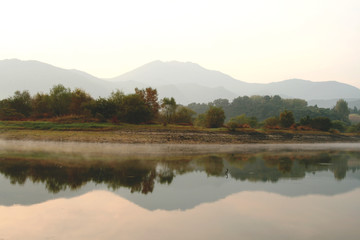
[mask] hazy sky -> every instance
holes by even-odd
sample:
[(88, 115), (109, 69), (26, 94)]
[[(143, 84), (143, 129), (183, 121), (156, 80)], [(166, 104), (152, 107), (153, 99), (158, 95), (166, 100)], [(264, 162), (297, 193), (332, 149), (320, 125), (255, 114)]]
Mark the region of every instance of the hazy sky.
[(293, 78), (300, 78), (315, 81), (334, 80), (351, 84), (360, 87), (360, 0), (218, 0), (133, 0), (129, 1), (115, 0), (70, 0), (0, 0), (0, 59), (17, 58), (24, 60), (38, 60), (63, 68), (75, 68), (99, 77), (114, 77), (154, 60), (170, 61), (174, 60), (195, 62), (206, 68), (221, 71), (243, 81), (252, 82), (264, 82), (277, 81)]

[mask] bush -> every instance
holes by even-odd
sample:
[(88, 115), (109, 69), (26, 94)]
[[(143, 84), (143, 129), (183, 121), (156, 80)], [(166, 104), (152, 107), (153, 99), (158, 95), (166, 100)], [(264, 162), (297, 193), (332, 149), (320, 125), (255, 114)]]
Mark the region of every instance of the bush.
[(95, 119), (96, 118), (98, 122), (106, 122), (106, 118), (100, 113), (96, 113), (95, 115)]
[(0, 119), (3, 120), (22, 120), (26, 117), (22, 114), (17, 112), (16, 111), (15, 109), (7, 108), (3, 108), (1, 109), (0, 110)]
[(238, 129), (239, 124), (235, 122), (228, 122), (226, 125), (227, 129), (232, 132), (235, 132), (236, 130), (237, 127)]
[(349, 126), (346, 130), (346, 132), (353, 133), (360, 133), (360, 123), (357, 123), (359, 124)]
[(193, 116), (196, 114), (194, 111), (189, 108), (183, 106), (179, 106), (176, 110), (174, 118), (174, 122), (180, 124), (178, 123), (187, 124), (192, 124), (194, 120)]
[(205, 127), (206, 125), (205, 113), (201, 114), (200, 113), (194, 121), (194, 124), (197, 126)]
[(243, 125), (244, 128), (246, 124), (247, 125), (250, 127), (254, 127), (253, 128), (257, 126), (258, 124), (257, 118), (255, 117), (248, 117), (244, 114), (242, 114), (242, 115), (231, 118), (229, 122), (234, 122), (238, 124), (240, 128), (240, 125)]
[(346, 123), (342, 121), (338, 120), (333, 121), (331, 122), (332, 126), (332, 129), (339, 130), (337, 131), (344, 132), (346, 129)]
[(279, 123), (280, 123), (278, 118), (276, 117), (269, 117), (271, 118), (267, 118), (264, 122), (264, 126), (265, 128), (269, 128), (273, 129), (275, 128), (279, 128)]
[(295, 122), (295, 120), (292, 112), (290, 111), (285, 110), (285, 111), (280, 114), (280, 119), (279, 117), (280, 124), (282, 127), (287, 128), (291, 127)]
[(218, 128), (223, 126), (225, 118), (225, 114), (223, 109), (218, 107), (211, 106), (207, 112), (205, 114), (205, 119), (206, 127), (211, 128)]
[(313, 129), (316, 129), (322, 131), (329, 131), (332, 125), (331, 124), (331, 120), (329, 118), (325, 117), (319, 117), (312, 119), (310, 125)]
[(311, 122), (311, 118), (307, 115), (307, 116), (300, 119), (300, 125), (303, 126), (310, 126)]

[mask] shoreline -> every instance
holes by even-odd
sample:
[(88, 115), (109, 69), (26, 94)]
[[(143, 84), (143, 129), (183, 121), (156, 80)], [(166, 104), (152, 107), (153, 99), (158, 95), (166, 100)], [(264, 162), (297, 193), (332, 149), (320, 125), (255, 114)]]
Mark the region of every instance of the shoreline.
[(65, 131), (43, 130), (6, 130), (0, 131), (0, 140), (19, 140), (65, 142), (105, 143), (140, 144), (232, 144), (243, 144), (258, 143), (262, 144), (301, 143), (325, 143), (348, 142), (360, 142), (360, 135), (348, 134), (333, 134), (326, 132), (319, 132), (277, 131), (259, 132), (261, 131), (239, 131), (235, 132), (221, 131), (205, 131), (193, 129), (126, 129), (111, 131), (73, 131), (69, 130)]

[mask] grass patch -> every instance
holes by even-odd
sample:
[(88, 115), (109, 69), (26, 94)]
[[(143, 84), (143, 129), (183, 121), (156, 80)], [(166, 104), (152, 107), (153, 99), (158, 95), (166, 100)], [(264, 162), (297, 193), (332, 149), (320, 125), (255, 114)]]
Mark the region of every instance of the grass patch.
[(64, 131), (68, 130), (75, 131), (79, 131), (83, 130), (92, 131), (100, 131), (113, 130), (121, 128), (121, 125), (115, 125), (107, 123), (61, 123), (51, 122), (31, 121), (0, 121), (0, 129), (5, 130), (41, 130)]

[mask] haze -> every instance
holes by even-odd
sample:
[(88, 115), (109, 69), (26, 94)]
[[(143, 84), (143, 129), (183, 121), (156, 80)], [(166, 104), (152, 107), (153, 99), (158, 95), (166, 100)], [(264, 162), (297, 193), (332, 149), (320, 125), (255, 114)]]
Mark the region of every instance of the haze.
[(213, 69), (230, 74), (234, 78), (248, 82), (270, 82), (293, 78), (298, 78), (316, 81), (334, 80), (360, 87), (360, 0), (308, 0), (298, 1), (288, 0), (220, 1), (200, 0), (196, 1), (184, 0), (179, 1), (159, 0), (147, 1), (143, 0), (125, 1), (76, 1), (14, 0), (2, 2), (0, 17), (1, 48), (0, 59), (15, 58), (26, 60), (34, 59), (52, 64), (64, 68), (75, 68), (103, 78), (114, 77), (156, 59), (167, 61), (175, 60), (195, 62), (209, 69)]

